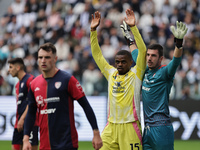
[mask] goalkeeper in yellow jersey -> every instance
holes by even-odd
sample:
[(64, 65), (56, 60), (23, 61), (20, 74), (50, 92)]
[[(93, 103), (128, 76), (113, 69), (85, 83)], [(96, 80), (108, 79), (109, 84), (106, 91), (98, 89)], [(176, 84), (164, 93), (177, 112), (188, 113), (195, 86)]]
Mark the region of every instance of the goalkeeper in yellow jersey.
[(146, 55), (146, 47), (136, 25), (135, 15), (133, 11), (127, 8), (126, 12), (126, 16), (123, 20), (128, 24), (136, 42), (138, 50), (138, 58), (135, 66), (131, 68), (133, 61), (130, 53), (126, 50), (121, 50), (116, 54), (115, 59), (115, 68), (107, 62), (103, 56), (100, 47), (98, 43), (97, 34), (96, 30), (100, 23), (101, 18), (101, 14), (97, 10), (92, 16), (90, 41), (91, 39), (91, 47), (93, 58), (108, 82), (108, 122), (101, 135), (103, 143), (103, 147), (99, 150), (132, 150), (136, 149), (138, 150), (142, 150), (142, 137), (141, 133), (140, 112), (140, 95), (142, 80), (146, 67), (146, 63), (145, 59)]

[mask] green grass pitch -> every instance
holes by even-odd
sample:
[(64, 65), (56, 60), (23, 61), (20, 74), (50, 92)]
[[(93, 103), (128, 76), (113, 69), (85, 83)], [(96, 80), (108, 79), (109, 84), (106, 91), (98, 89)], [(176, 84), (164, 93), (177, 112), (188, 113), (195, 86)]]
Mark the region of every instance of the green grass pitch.
[[(191, 140), (185, 141), (179, 140), (175, 140), (174, 145), (174, 149), (177, 150), (199, 150), (200, 148), (200, 140)], [(79, 142), (79, 149), (77, 150), (94, 150), (92, 146), (92, 143), (87, 141), (88, 142), (81, 142), (83, 141)], [(11, 150), (11, 141), (0, 141), (0, 149), (3, 150)]]

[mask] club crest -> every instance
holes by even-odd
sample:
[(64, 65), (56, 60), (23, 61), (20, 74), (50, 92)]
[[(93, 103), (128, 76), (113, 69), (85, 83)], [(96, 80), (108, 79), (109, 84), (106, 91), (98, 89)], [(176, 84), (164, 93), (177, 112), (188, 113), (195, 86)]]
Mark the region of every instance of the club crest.
[(55, 82), (55, 88), (58, 89), (60, 88), (61, 84), (61, 82)]

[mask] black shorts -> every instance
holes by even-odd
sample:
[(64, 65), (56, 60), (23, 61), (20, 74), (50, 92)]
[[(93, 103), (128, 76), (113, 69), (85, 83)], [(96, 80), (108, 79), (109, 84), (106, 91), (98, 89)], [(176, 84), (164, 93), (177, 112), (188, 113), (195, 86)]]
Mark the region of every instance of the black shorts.
[[(13, 136), (12, 141), (12, 145), (17, 144), (23, 145), (21, 144), (23, 144), (23, 135), (24, 137), (23, 132), (24, 131), (18, 132), (17, 128), (14, 128)], [(38, 145), (38, 126), (34, 126), (32, 132), (31, 130), (29, 141), (31, 144), (32, 145)]]

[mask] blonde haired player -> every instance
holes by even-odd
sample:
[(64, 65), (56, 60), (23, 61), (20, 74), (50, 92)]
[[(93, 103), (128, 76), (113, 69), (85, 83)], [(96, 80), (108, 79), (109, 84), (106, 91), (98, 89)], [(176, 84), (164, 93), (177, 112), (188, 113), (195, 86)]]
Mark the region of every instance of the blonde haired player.
[(132, 60), (130, 52), (125, 50), (121, 50), (116, 54), (115, 59), (115, 67), (109, 65), (103, 56), (100, 48), (98, 42), (96, 29), (100, 23), (101, 16), (100, 12), (96, 11), (94, 15), (92, 15), (90, 41), (91, 39), (91, 48), (94, 59), (101, 71), (108, 81), (108, 122), (101, 135), (103, 142), (103, 146), (100, 150), (131, 150), (135, 149), (142, 150), (142, 137), (141, 133), (140, 112), (140, 95), (142, 80), (146, 66), (145, 58), (146, 54), (146, 47), (138, 30), (135, 24), (135, 19), (134, 12), (128, 8), (126, 11), (127, 18), (126, 16), (124, 20), (129, 26), (134, 36), (139, 51), (136, 66), (132, 67)]

